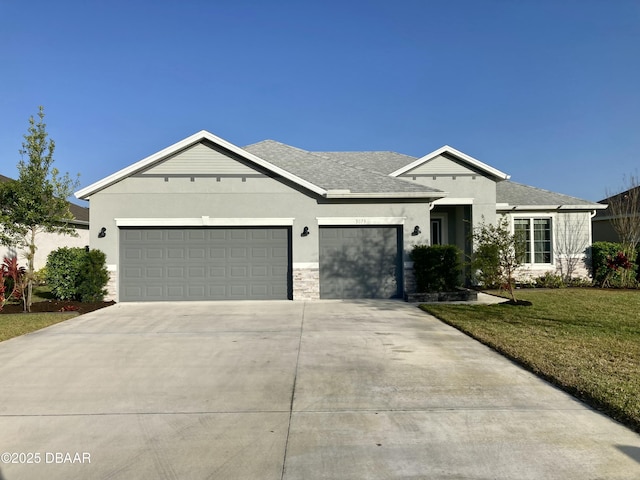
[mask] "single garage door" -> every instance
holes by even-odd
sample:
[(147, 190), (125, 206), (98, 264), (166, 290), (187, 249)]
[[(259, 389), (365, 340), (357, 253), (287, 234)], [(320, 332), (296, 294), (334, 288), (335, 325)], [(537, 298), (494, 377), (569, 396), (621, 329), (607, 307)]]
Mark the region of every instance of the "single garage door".
[(354, 227), (333, 226), (320, 228), (320, 297), (329, 299), (334, 298), (398, 298), (402, 291), (402, 244), (400, 227), (391, 226), (378, 226)]
[(290, 229), (286, 227), (257, 228), (120, 228), (120, 301), (207, 300), (261, 299), (290, 299)]

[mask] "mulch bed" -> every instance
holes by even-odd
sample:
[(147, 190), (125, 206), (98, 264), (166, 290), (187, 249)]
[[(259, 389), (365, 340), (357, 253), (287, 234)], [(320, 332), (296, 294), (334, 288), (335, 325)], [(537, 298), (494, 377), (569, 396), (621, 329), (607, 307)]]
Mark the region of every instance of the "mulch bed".
[[(68, 311), (75, 311), (81, 314), (87, 313), (93, 311), (115, 304), (115, 301), (101, 302), (85, 302), (73, 301), (51, 300), (45, 300), (47, 301), (33, 302), (31, 308), (31, 313), (61, 312)], [(5, 304), (4, 308), (0, 310), (0, 314), (8, 314), (23, 313), (23, 307), (22, 303), (17, 304), (11, 303), (13, 304)]]

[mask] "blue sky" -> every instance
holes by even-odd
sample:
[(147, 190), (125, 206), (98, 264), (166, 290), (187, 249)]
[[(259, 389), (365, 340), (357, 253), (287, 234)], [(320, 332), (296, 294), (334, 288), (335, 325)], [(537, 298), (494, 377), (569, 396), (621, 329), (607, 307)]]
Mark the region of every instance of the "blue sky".
[(268, 138), (309, 150), (390, 150), (419, 157), (447, 144), (505, 172), (519, 182), (595, 201), (622, 186), (624, 174), (637, 173), (640, 156), (640, 0), (334, 0), (86, 1), (0, 0), (0, 173), (15, 178), (21, 144), (31, 115), (43, 104), (49, 135), (57, 142), (55, 164), (62, 172), (79, 173), (82, 188), (204, 128), (241, 147)]

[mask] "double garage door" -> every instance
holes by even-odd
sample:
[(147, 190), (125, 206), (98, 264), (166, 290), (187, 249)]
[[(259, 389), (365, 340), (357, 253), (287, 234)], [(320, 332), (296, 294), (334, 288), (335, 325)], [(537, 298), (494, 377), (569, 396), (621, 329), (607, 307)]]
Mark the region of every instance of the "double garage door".
[[(291, 231), (290, 227), (212, 228), (128, 228), (120, 228), (120, 301), (208, 300), (271, 299), (292, 299)], [(324, 226), (319, 229), (319, 242), (320, 298), (397, 298), (402, 293), (401, 234), (399, 227), (385, 226)]]
[(257, 228), (120, 228), (120, 301), (207, 300), (262, 299), (291, 299), (290, 277), (290, 229), (286, 227)]

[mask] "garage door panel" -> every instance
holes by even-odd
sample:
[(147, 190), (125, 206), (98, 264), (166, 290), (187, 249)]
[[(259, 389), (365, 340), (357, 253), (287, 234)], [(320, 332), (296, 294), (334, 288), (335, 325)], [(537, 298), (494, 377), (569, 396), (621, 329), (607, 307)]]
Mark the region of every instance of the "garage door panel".
[(399, 228), (394, 226), (382, 226), (378, 227), (320, 227), (320, 298), (395, 298), (400, 296), (402, 288), (401, 281), (402, 272), (401, 268), (402, 246)]
[(121, 301), (237, 299), (286, 299), (291, 297), (290, 238), (290, 229), (285, 227), (257, 228), (123, 228), (120, 232), (120, 249), (121, 253), (120, 282)]

